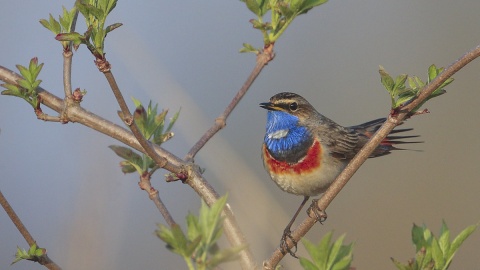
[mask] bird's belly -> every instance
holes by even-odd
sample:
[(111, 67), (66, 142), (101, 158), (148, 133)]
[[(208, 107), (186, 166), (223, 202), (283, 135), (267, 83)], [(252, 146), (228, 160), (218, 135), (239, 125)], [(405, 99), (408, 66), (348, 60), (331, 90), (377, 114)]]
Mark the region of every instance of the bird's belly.
[(291, 164), (284, 162), (275, 160), (269, 153), (264, 144), (262, 154), (265, 168), (269, 173), (272, 179), (282, 190), (296, 195), (309, 196), (315, 196), (324, 192), (343, 169), (346, 163), (331, 156), (326, 151), (322, 151), (322, 146), (317, 140), (307, 153), (305, 157), (295, 164)]

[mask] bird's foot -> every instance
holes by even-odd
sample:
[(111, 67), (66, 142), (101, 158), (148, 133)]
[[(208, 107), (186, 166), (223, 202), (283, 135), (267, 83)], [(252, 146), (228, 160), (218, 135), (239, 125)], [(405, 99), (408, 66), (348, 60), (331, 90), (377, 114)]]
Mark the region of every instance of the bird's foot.
[[(313, 202), (307, 210), (307, 214), (308, 214), (310, 218), (314, 218), (315, 219), (321, 224), (327, 219), (327, 215), (325, 211), (319, 208), (317, 203), (318, 201), (318, 199), (315, 199), (311, 201)], [(312, 215), (311, 213), (313, 213), (313, 217)]]
[[(296, 253), (297, 249), (297, 242), (293, 237), (291, 233), (291, 231), (289, 227), (286, 227), (284, 231), (281, 240), (280, 245), (280, 249), (282, 253), (282, 254), (286, 254), (287, 252), (292, 256), (298, 259), (298, 258), (295, 253)], [(292, 243), (293, 243), (293, 247), (292, 248), (290, 248), (287, 241), (289, 238)], [(295, 249), (293, 250), (291, 249), (293, 248)]]

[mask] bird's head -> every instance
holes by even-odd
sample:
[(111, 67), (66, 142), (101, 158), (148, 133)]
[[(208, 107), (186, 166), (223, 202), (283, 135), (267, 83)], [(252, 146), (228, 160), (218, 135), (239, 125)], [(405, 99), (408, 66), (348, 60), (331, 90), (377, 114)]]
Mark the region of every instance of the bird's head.
[(307, 134), (307, 129), (303, 122), (316, 113), (314, 108), (302, 97), (294, 93), (284, 92), (274, 95), (269, 102), (260, 103), (260, 107), (268, 110), (266, 128), (267, 132), (266, 139), (279, 139), (287, 137), (288, 133), (290, 136), (305, 135)]
[(302, 120), (306, 119), (315, 112), (315, 110), (312, 105), (301, 96), (297, 94), (288, 92), (282, 92), (271, 97), (269, 102), (260, 103), (260, 107), (267, 109), (271, 113), (281, 115), (287, 114), (293, 116), (298, 120), (302, 121)]

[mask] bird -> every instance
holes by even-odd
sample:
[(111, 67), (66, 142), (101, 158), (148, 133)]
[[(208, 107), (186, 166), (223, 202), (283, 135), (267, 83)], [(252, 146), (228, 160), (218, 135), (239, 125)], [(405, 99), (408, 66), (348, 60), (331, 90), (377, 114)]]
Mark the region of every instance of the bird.
[[(285, 239), (290, 238), (296, 249), (296, 244), (291, 235), (291, 227), (300, 211), (311, 196), (316, 196), (325, 192), (331, 184), (356, 154), (369, 140), (386, 120), (386, 118), (381, 118), (354, 126), (346, 127), (340, 125), (320, 113), (304, 98), (296, 93), (284, 92), (272, 96), (268, 102), (259, 103), (260, 107), (267, 110), (266, 132), (264, 138), (261, 155), (264, 167), (272, 179), (280, 189), (286, 192), (304, 197), (303, 201), (284, 231), (280, 245), (283, 253), (288, 252), (296, 258), (295, 252), (288, 247)], [(394, 146), (398, 144), (411, 143), (420, 143), (402, 141), (402, 139), (420, 137), (416, 135), (404, 136), (396, 136), (388, 135), (380, 144), (369, 157), (373, 158), (390, 154), (392, 150), (405, 150)], [(326, 219), (326, 213), (320, 209), (312, 209), (320, 223)], [(390, 134), (409, 131), (413, 128), (394, 129)]]

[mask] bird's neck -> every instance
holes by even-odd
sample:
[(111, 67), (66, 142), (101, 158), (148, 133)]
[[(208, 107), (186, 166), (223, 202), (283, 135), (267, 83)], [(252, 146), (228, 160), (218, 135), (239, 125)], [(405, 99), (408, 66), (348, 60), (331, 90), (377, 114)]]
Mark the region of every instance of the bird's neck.
[(297, 117), (287, 113), (278, 111), (269, 111), (267, 116), (266, 133), (264, 140), (266, 146), (271, 156), (277, 160), (293, 164), (304, 158), (313, 142), (313, 138), (307, 127), (299, 125), (299, 121)]

